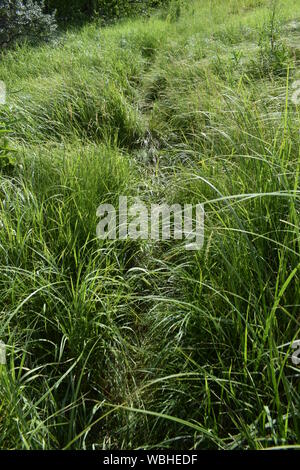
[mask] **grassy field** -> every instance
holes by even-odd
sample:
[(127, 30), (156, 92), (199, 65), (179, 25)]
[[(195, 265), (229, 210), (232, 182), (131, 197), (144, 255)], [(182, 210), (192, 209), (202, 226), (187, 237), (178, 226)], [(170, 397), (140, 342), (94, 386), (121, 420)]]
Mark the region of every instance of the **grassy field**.
[[(180, 10), (173, 2), (168, 11), (159, 11), (149, 18), (135, 18), (102, 28), (96, 22), (61, 34), (55, 43), (35, 47), (22, 46), (1, 56), (0, 77), (8, 86), (7, 104), (0, 107), (2, 134), (0, 189), (0, 337), (7, 345), (7, 366), (0, 366), (0, 447), (6, 449), (259, 449), (300, 445), (300, 399), (299, 368), (291, 362), (291, 343), (300, 338), (299, 233), (300, 107), (291, 102), (292, 85), (300, 76), (300, 4), (298, 0), (196, 0), (183, 2)], [(97, 207), (105, 201), (116, 205), (120, 194), (150, 202), (204, 203), (206, 212), (204, 249), (188, 252), (180, 241), (159, 242), (126, 240), (102, 241), (96, 239)]]

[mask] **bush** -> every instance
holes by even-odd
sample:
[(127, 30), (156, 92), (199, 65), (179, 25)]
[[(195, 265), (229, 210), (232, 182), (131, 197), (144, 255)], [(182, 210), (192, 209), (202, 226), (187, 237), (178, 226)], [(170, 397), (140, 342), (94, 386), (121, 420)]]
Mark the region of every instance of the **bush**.
[(26, 40), (32, 43), (42, 39), (49, 39), (53, 34), (56, 29), (54, 14), (45, 14), (43, 11), (44, 5), (44, 1), (37, 3), (32, 0), (0, 0), (0, 47), (3, 48)]

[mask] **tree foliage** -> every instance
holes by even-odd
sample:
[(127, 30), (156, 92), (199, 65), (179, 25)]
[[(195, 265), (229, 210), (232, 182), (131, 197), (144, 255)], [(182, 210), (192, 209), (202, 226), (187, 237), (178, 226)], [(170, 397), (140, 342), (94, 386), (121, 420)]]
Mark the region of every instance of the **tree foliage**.
[(55, 14), (53, 13), (44, 13), (44, 1), (37, 2), (32, 0), (0, 0), (0, 48), (4, 48), (26, 40), (29, 42), (35, 42), (40, 39), (47, 40), (52, 36), (56, 29)]

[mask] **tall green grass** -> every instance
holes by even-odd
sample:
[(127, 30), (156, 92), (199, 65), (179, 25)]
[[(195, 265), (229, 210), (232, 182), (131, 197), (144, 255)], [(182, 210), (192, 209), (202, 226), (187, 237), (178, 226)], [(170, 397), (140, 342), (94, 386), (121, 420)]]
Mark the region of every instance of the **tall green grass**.
[[(291, 343), (300, 336), (299, 245), (299, 109), (290, 102), (291, 84), (297, 77), (299, 64), (290, 40), (300, 37), (300, 6), (293, 0), (275, 4), (266, 0), (194, 1), (184, 8), (159, 12), (149, 19), (135, 18), (102, 29), (95, 23), (66, 33), (57, 44), (31, 48), (24, 46), (1, 57), (0, 78), (8, 84), (8, 104), (0, 108), (0, 118), (11, 130), (9, 146), (15, 148), (13, 165), (0, 167), (0, 339), (6, 342), (8, 363), (0, 369), (0, 447), (7, 449), (128, 449), (147, 448), (205, 449), (259, 449), (299, 445), (299, 370), (291, 361)], [(117, 205), (119, 194), (149, 202), (204, 203), (206, 211), (205, 246), (198, 252), (188, 252), (181, 242), (121, 241), (100, 241), (96, 239), (96, 208), (103, 202)]]

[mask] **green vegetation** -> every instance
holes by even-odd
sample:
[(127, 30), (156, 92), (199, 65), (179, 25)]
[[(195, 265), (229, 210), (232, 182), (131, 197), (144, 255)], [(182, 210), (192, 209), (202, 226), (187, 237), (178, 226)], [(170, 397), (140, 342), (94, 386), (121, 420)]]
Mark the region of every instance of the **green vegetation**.
[(75, 20), (86, 18), (90, 18), (96, 15), (98, 15), (103, 18), (109, 19), (127, 16), (130, 16), (135, 13), (142, 13), (149, 12), (149, 9), (160, 6), (164, 6), (171, 0), (72, 0), (72, 2), (67, 2), (64, 0), (45, 0), (46, 8), (50, 11), (56, 10), (56, 13), (59, 19), (68, 20), (72, 19)]
[[(175, 1), (149, 18), (128, 19), (103, 28), (96, 22), (65, 33), (56, 44), (20, 47), (1, 56), (0, 77), (8, 87), (8, 104), (0, 106), (0, 157), (11, 158), (11, 163), (0, 166), (0, 337), (7, 345), (7, 365), (0, 370), (0, 447), (7, 449), (128, 449), (147, 448), (204, 449), (254, 449), (295, 446), (300, 442), (300, 400), (299, 369), (291, 361), (291, 342), (300, 338), (299, 241), (299, 170), (300, 108), (291, 102), (292, 84), (299, 76), (300, 3), (296, 0), (273, 2), (266, 0), (196, 0), (184, 3)], [(206, 203), (205, 246), (198, 252), (188, 252), (181, 242), (121, 241), (100, 241), (96, 239), (96, 207), (105, 202), (116, 204), (120, 194), (155, 202)]]
[(56, 30), (55, 13), (47, 14), (44, 11), (44, 2), (40, 1), (38, 4), (36, 1), (30, 0), (25, 1), (25, 3), (21, 0), (1, 0), (0, 9), (0, 49), (14, 46), (16, 44), (26, 41), (33, 44), (41, 40), (50, 40)]

